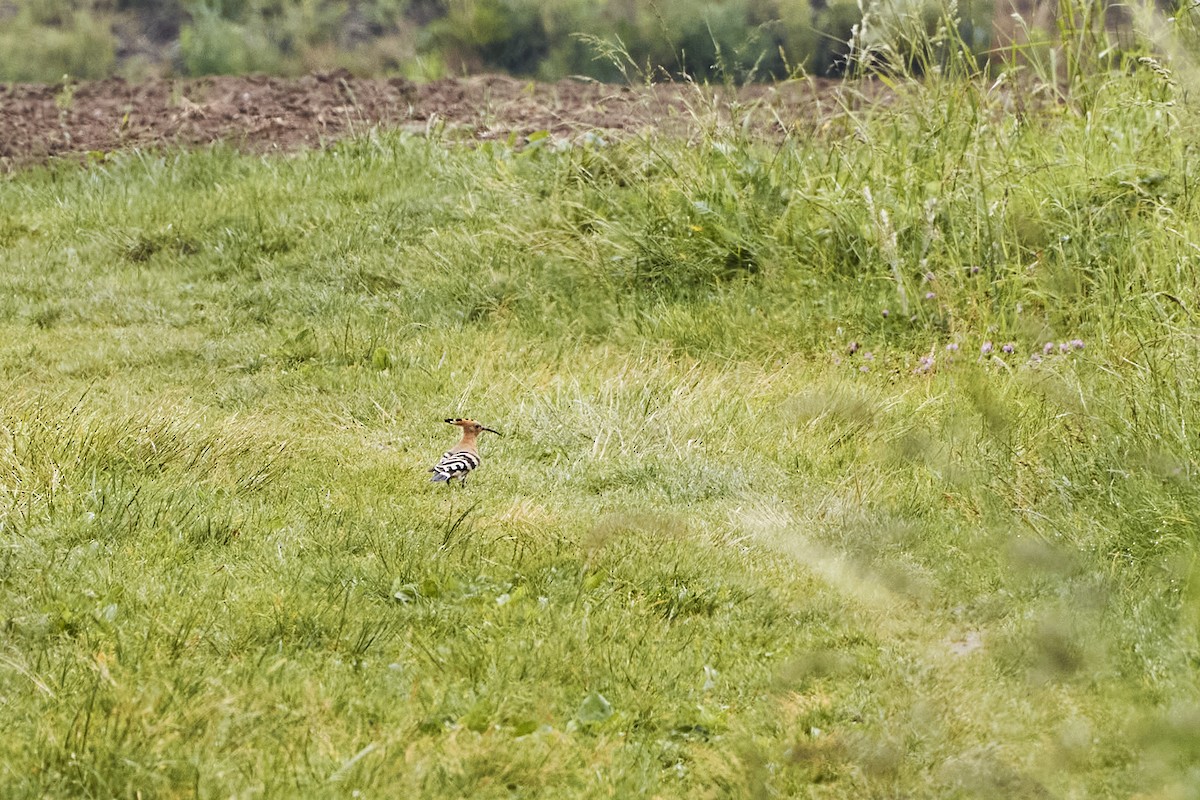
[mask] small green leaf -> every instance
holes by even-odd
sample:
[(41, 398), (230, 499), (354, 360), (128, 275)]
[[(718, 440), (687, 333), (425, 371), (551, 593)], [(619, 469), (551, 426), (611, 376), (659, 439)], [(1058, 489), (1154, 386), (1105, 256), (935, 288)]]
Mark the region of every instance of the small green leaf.
[(582, 725), (588, 725), (603, 722), (610, 718), (614, 713), (612, 705), (604, 696), (597, 692), (592, 692), (581, 703), (575, 715), (576, 720)]
[(398, 580), (393, 583), (391, 590), (393, 599), (401, 603), (406, 604), (413, 603), (421, 597), (421, 593), (419, 587), (413, 583), (400, 583)]
[(491, 707), (482, 699), (476, 701), (462, 718), (463, 725), (469, 730), (476, 733), (481, 733), (487, 730), (491, 725)]
[(513, 728), (514, 735), (518, 737), (528, 735), (534, 732), (538, 727), (538, 723), (534, 720), (525, 719), (514, 723)]

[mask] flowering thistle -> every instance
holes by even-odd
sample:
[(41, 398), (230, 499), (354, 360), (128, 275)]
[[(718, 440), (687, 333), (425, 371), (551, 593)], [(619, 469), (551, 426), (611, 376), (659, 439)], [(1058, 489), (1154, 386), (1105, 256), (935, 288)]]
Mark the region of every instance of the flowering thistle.
[(1070, 344), (1073, 349), (1080, 350), (1084, 349), (1085, 345), (1084, 340), (1077, 338), (1071, 340)]
[(1055, 348), (1055, 344), (1052, 342), (1047, 342), (1042, 346), (1043, 354), (1048, 355), (1052, 353)]
[(920, 360), (918, 365), (914, 370), (914, 374), (924, 374), (930, 372), (933, 368), (935, 364), (935, 359), (931, 356), (923, 356)]
[(1012, 354), (1015, 350), (1015, 344), (1010, 342), (1004, 344), (1001, 349), (1005, 354)]
[(993, 345), (991, 341), (985, 341), (981, 346), (980, 350), (981, 354), (985, 356), (991, 354), (993, 349)]
[(1062, 353), (1066, 353), (1070, 351), (1070, 344), (1066, 342), (1059, 343), (1059, 351)]

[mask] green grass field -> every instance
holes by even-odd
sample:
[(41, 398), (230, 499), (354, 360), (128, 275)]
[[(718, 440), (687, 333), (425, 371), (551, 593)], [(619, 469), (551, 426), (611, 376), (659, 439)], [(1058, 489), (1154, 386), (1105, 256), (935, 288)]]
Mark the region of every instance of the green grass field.
[[(304, 154), (255, 158), (228, 150), (117, 154), (88, 165), (28, 169), (0, 181), (0, 793), (5, 797), (973, 797), (1200, 798), (1200, 563), (1197, 559), (1200, 217), (1196, 170), (1200, 114), (1165, 69), (1097, 77), (1062, 103), (1046, 104), (1022, 89), (947, 79), (901, 90), (889, 104), (830, 110), (815, 132), (773, 142), (746, 138), (743, 109), (696, 141), (536, 142), (520, 150), (380, 133)], [(481, 440), (484, 463), (463, 488), (431, 486), (425, 471), (456, 438), (446, 416), (474, 416), (505, 434)]]

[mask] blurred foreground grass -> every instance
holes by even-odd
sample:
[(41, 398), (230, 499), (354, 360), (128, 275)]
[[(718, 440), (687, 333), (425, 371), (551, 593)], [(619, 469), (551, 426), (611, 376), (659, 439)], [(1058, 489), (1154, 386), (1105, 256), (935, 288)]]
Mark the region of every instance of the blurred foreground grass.
[[(434, 796), (1195, 797), (1200, 778), (1196, 452), (1198, 210), (1194, 182), (1196, 115), (1167, 73), (1145, 70), (1103, 80), (1077, 103), (1011, 116), (1011, 93), (969, 83), (931, 82), (885, 106), (829, 109), (816, 133), (764, 144), (716, 121), (703, 141), (555, 142), (467, 149), (383, 132), (308, 154), (260, 159), (226, 151), (135, 153), (15, 174), (0, 184), (0, 656), (0, 782), (5, 797)], [(472, 415), (507, 434), (483, 443), (484, 465), (463, 492), (430, 487), (424, 470), (455, 438), (442, 417)]]

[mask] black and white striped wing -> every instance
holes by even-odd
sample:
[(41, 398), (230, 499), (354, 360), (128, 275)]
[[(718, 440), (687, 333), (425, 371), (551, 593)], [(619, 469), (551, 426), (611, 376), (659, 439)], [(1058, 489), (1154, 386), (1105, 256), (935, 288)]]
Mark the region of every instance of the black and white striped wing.
[(480, 460), (478, 456), (473, 453), (466, 451), (453, 452), (448, 450), (430, 471), (434, 473), (431, 482), (446, 482), (453, 478), (465, 477), (467, 473), (479, 466)]

